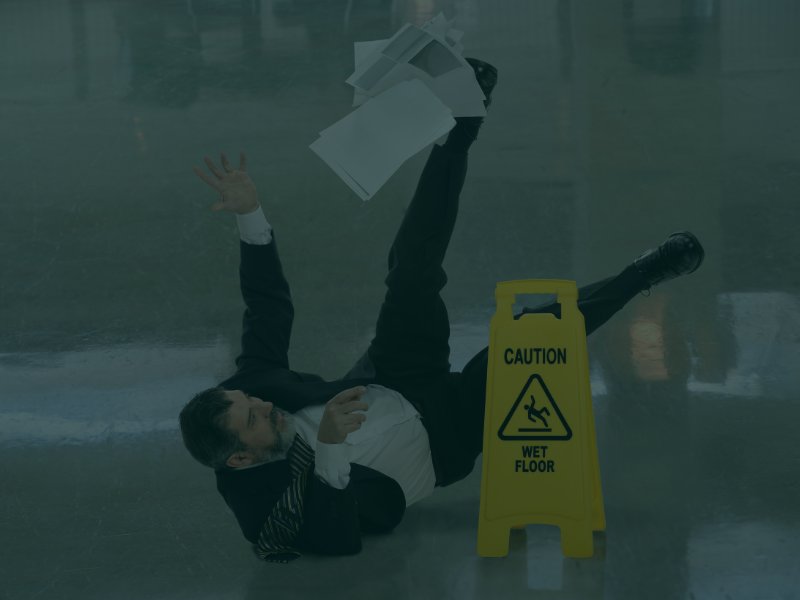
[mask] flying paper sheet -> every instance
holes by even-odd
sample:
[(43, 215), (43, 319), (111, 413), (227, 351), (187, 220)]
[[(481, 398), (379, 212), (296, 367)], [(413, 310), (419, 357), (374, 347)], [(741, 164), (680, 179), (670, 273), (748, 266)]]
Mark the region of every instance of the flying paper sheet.
[(454, 46), (449, 37), (460, 37), (460, 32), (449, 30), (443, 36), (440, 32), (447, 29), (449, 25), (441, 14), (420, 28), (407, 24), (390, 39), (355, 43), (355, 72), (345, 81), (355, 88), (354, 106), (357, 106), (402, 81), (417, 79), (422, 81), (452, 110), (453, 116), (486, 116), (483, 101), (485, 97), (476, 81), (473, 69), (460, 54), (460, 45)]
[(345, 81), (355, 88), (353, 107), (361, 107), (322, 132), (319, 139), (310, 145), (311, 149), (326, 162), (359, 197), (368, 201), (406, 160), (449, 131), (455, 124), (453, 117), (485, 115), (484, 96), (475, 78), (474, 71), (461, 55), (461, 32), (452, 29), (441, 13), (421, 27), (406, 24), (391, 39), (355, 43), (355, 72)]
[(346, 117), (322, 132), (320, 138), (310, 146), (363, 200), (368, 200), (408, 158), (449, 131), (456, 124), (448, 108), (420, 81), (413, 80), (398, 84), (366, 103)]

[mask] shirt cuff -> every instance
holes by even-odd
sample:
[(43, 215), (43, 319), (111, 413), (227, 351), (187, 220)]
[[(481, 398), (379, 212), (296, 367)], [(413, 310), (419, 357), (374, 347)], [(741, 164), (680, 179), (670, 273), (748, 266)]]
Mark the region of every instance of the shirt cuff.
[(249, 244), (262, 245), (269, 244), (272, 240), (272, 227), (267, 221), (261, 206), (260, 206), (252, 212), (245, 214), (236, 214), (237, 223), (239, 230), (241, 240)]
[(316, 443), (315, 460), (315, 474), (327, 484), (332, 487), (339, 489), (345, 489), (349, 483), (351, 470), (346, 446), (342, 443), (338, 444), (329, 444), (321, 442), (318, 439)]

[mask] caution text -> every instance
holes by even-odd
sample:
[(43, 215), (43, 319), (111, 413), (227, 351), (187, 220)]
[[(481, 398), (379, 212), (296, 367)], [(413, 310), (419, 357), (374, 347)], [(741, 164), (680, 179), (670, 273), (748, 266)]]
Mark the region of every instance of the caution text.
[(505, 364), (567, 364), (567, 352), (566, 348), (547, 348), (541, 347), (519, 348), (505, 348), (504, 355)]

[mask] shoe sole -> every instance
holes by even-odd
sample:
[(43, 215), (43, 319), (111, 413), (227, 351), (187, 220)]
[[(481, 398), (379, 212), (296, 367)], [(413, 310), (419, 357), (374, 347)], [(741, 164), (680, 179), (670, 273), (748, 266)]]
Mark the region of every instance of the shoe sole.
[(674, 232), (668, 236), (668, 239), (672, 237), (680, 235), (688, 237), (692, 242), (699, 250), (700, 254), (700, 258), (696, 266), (692, 270), (685, 273), (685, 275), (691, 274), (697, 270), (702, 264), (704, 260), (705, 254), (704, 248), (695, 235), (688, 231), (684, 230), (682, 231)]
[(488, 92), (483, 92), (490, 95), (497, 83), (498, 71), (496, 67), (484, 61), (470, 57), (465, 57), (465, 59), (476, 72), (476, 77), (481, 77), (478, 71), (488, 70), (491, 75), (491, 83)]

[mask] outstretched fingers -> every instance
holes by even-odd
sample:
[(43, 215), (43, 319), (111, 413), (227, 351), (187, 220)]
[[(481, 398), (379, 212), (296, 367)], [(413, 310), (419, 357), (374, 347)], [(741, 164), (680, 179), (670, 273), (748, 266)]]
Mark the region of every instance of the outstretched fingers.
[[(225, 179), (226, 175), (230, 175), (234, 170), (228, 160), (224, 153), (221, 153), (221, 160), (225, 173), (221, 172), (209, 157), (204, 157), (204, 161), (216, 179), (210, 177), (198, 167), (193, 167), (193, 169), (198, 176), (211, 187), (221, 194), (224, 192), (221, 182)], [(240, 151), (240, 163), (239, 172), (246, 172), (247, 166), (247, 161), (246, 156), (243, 151)], [(224, 209), (224, 203), (221, 201), (214, 204), (211, 208), (216, 211)]]
[(222, 192), (221, 188), (216, 181), (213, 180), (208, 176), (198, 167), (193, 167), (193, 169), (198, 176), (210, 186), (216, 190), (221, 193)]
[[(211, 171), (218, 179), (222, 179), (223, 175), (209, 157), (204, 157), (204, 160)], [(227, 159), (223, 159), (223, 166), (227, 161)]]
[(231, 166), (227, 158), (224, 153), (221, 153), (221, 162), (225, 171), (229, 173), (232, 171)]
[[(221, 161), (225, 171), (229, 173), (233, 170), (227, 158), (224, 153), (221, 153)], [(240, 164), (239, 171), (246, 171), (246, 157), (243, 151), (240, 151)]]

